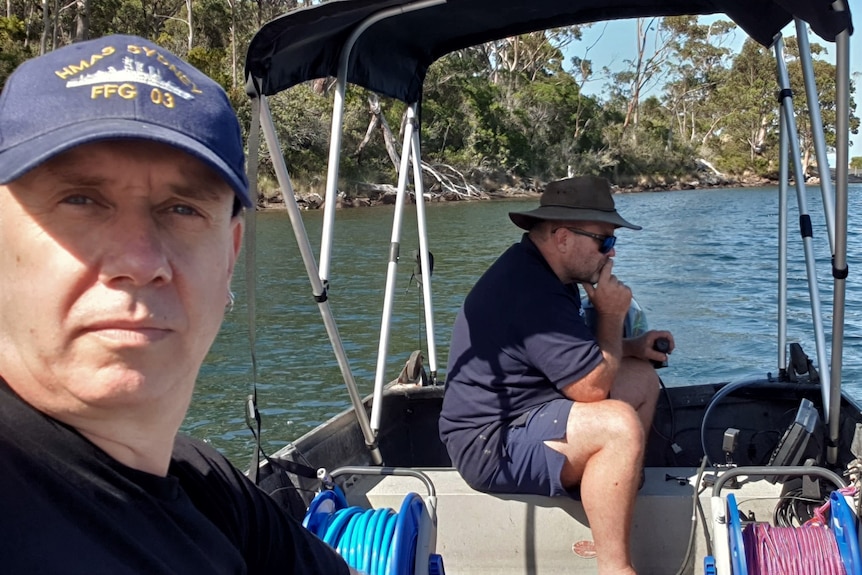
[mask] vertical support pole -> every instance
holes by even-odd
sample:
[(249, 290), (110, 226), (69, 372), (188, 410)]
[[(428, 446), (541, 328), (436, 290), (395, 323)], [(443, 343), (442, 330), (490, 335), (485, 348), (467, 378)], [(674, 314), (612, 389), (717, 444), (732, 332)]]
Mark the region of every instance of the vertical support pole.
[[(827, 418), (828, 443), (827, 448), (827, 463), (837, 463), (839, 431), (845, 310), (846, 280), (848, 275), (847, 252), (849, 146), (850, 55), (849, 32), (845, 29), (836, 37), (836, 129), (835, 242), (832, 261), (833, 289), (832, 358), (831, 367), (831, 400), (829, 414)], [(844, 0), (838, 0), (832, 4), (834, 10), (840, 12), (845, 10)]]
[(806, 95), (819, 175), (821, 192), (830, 248), (830, 253), (834, 253), (835, 233), (835, 205), (830, 168), (827, 156), (823, 123), (820, 111), (820, 102), (813, 67), (806, 23), (796, 17), (795, 22), (803, 79)]
[(330, 275), (331, 249), (334, 223), (342, 139), (342, 127), (344, 112), (344, 103), (351, 52), (355, 44), (364, 32), (374, 24), (393, 16), (426, 8), (444, 3), (446, 0), (421, 0), (417, 2), (397, 6), (376, 12), (357, 25), (343, 44), (339, 59), (334, 96), (325, 196), (324, 214), (320, 255), (320, 277), (325, 289), (328, 289), (328, 282)]
[[(437, 384), (437, 365), (431, 282), (432, 278), (428, 244), (427, 220), (425, 210), (424, 187), (422, 177), (420, 137), (420, 131), (417, 126), (413, 133), (412, 153), (414, 188), (416, 199), (417, 222), (420, 250), (420, 262), (423, 280), (422, 284), (425, 319), (427, 330), (428, 359), (430, 372), (429, 377), (433, 386)], [(418, 106), (413, 104), (413, 115), (418, 118)]]
[(337, 188), (339, 172), (339, 161), (341, 153), (342, 135), (342, 128), (346, 87), (347, 65), (339, 67), (334, 94), (329, 154), (327, 167), (326, 186), (324, 200), (324, 213), (321, 237), (320, 260), (319, 274), (325, 290), (328, 288), (328, 282), (330, 275), (331, 251), (337, 195)]
[(395, 291), (395, 284), (400, 248), (400, 241), (407, 182), (409, 171), (410, 153), (416, 120), (415, 115), (415, 107), (412, 105), (407, 107), (407, 119), (398, 175), (398, 184), (388, 260), (386, 281), (377, 360), (375, 376), (371, 417), (371, 429), (376, 434), (380, 428), (385, 371), (390, 335), (390, 327)]
[(807, 207), (807, 192), (803, 180), (800, 150), (794, 113), (792, 96), (786, 64), (784, 59), (783, 40), (779, 35), (774, 45), (776, 60), (779, 89), (780, 109), (787, 128), (794, 170), (794, 174), (800, 218), (800, 232), (803, 242), (816, 348), (821, 380), (821, 390), (826, 419), (828, 420), (831, 409), (831, 392), (829, 363), (825, 339), (825, 333), (815, 266), (815, 258), (813, 250), (813, 232), (809, 213)]
[[(783, 113), (780, 113), (779, 152), (779, 197), (778, 220), (779, 229), (778, 244), (778, 360), (778, 372), (781, 378), (786, 375), (787, 359), (787, 303), (788, 297), (787, 290), (788, 214), (789, 150), (787, 127)], [(778, 105), (783, 106), (783, 102)]]

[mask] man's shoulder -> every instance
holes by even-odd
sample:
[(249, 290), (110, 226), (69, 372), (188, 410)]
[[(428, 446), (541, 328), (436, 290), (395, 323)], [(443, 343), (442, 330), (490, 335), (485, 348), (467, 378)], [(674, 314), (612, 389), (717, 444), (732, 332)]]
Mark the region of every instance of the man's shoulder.
[(174, 440), (173, 457), (178, 459), (225, 460), (224, 456), (219, 453), (216, 449), (203, 440), (197, 439), (183, 433), (178, 433)]
[(563, 287), (542, 256), (529, 240), (524, 240), (511, 246), (491, 265), (473, 287), (465, 300), (468, 306), (492, 307), (514, 313), (512, 306), (531, 308), (541, 303), (539, 298), (543, 294), (554, 291)]
[(474, 294), (493, 293), (499, 291), (506, 291), (510, 283), (517, 280), (520, 274), (518, 270), (523, 270), (530, 265), (532, 257), (522, 243), (515, 243), (503, 252), (481, 275), (471, 289), (468, 297)]
[(500, 255), (498, 259), (489, 267), (488, 271), (492, 275), (508, 275), (510, 280), (516, 281), (520, 278), (530, 281), (534, 281), (534, 275), (542, 275), (543, 271), (551, 272), (542, 254), (529, 237), (525, 234), (521, 241), (512, 245)]
[(221, 483), (242, 484), (246, 481), (244, 474), (238, 469), (222, 454), (207, 443), (184, 434), (178, 434), (175, 438), (171, 461), (170, 473), (176, 476), (184, 483), (191, 481), (205, 481), (210, 482), (217, 481)]

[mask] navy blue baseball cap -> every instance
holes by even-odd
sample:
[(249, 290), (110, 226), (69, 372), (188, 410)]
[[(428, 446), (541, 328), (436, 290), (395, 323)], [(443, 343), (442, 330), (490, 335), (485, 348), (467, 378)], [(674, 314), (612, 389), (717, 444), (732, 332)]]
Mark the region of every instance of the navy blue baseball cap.
[(136, 36), (113, 35), (70, 45), (23, 63), (10, 75), (0, 96), (0, 183), (11, 182), (52, 157), (80, 145), (104, 140), (137, 139), (163, 143), (181, 150), (203, 161), (227, 182), (245, 207), (252, 207), (244, 165), (244, 150), (238, 120), (223, 89), (203, 73), (156, 44)]

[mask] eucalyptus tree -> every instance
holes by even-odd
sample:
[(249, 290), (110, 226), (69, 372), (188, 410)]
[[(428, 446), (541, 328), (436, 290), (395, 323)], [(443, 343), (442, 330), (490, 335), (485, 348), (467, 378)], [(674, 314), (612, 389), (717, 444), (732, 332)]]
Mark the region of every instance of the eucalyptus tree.
[(777, 168), (766, 152), (773, 147), (777, 141), (778, 117), (776, 113), (776, 103), (775, 62), (768, 50), (750, 39), (746, 39), (740, 52), (734, 57), (730, 71), (725, 79), (711, 95), (709, 104), (726, 113), (719, 128), (713, 130), (717, 140), (713, 145), (718, 151), (718, 158), (724, 171), (732, 173), (741, 173), (746, 170), (752, 170), (758, 173), (765, 173)]
[[(791, 88), (794, 95), (794, 106), (797, 113), (796, 121), (799, 138), (803, 174), (808, 178), (811, 165), (817, 162), (813, 157), (815, 150), (814, 137), (809, 112), (812, 103), (808, 101), (803, 79), (801, 64), (799, 60), (799, 49), (796, 37), (788, 37), (786, 41), (785, 51)], [(835, 128), (836, 117), (835, 84), (836, 71), (835, 66), (824, 58), (827, 54), (826, 48), (816, 43), (809, 43), (815, 80), (817, 101), (812, 104), (818, 107), (822, 121), (826, 146), (834, 149), (836, 135)], [(852, 133), (858, 133), (859, 119), (855, 114), (855, 101), (852, 96), (855, 91), (855, 83), (851, 80), (851, 99), (850, 103), (851, 111), (850, 124)]]
[(664, 97), (673, 139), (678, 142), (685, 142), (700, 153), (706, 153), (709, 140), (720, 126), (729, 111), (709, 104), (712, 95), (726, 79), (729, 72), (727, 65), (731, 52), (729, 44), (738, 29), (732, 22), (720, 20), (705, 24), (700, 23), (696, 17), (683, 16), (664, 19), (663, 24), (666, 28), (674, 30), (675, 34), (671, 43), (673, 66), (669, 67), (669, 80), (664, 87)]
[(90, 38), (89, 33), (90, 0), (76, 0), (75, 6), (76, 16), (74, 39), (77, 42), (88, 40)]
[[(738, 55), (734, 57), (731, 69), (704, 105), (726, 115), (714, 131), (713, 146), (719, 150), (719, 160), (725, 170), (736, 174), (748, 170), (761, 175), (775, 175), (778, 157), (777, 141), (779, 124), (774, 55), (768, 50), (747, 39)], [(791, 85), (802, 157), (803, 173), (806, 178), (813, 160), (814, 143), (796, 38), (788, 36), (785, 40), (785, 57)], [(817, 103), (822, 119), (827, 147), (834, 146), (835, 138), (834, 65), (823, 58), (825, 49), (813, 42), (810, 46), (816, 81)], [(858, 131), (859, 121), (855, 114), (855, 102), (851, 101), (851, 130)], [(856, 90), (851, 81), (851, 92)]]
[(666, 24), (664, 18), (636, 18), (636, 31), (634, 41), (635, 54), (633, 58), (624, 60), (626, 67), (622, 70), (612, 73), (606, 70), (611, 80), (609, 87), (610, 101), (624, 104), (624, 117), (620, 132), (620, 140), (630, 138), (636, 145), (638, 133), (639, 108), (642, 98), (658, 87), (666, 73), (672, 55), (678, 32), (675, 28)]

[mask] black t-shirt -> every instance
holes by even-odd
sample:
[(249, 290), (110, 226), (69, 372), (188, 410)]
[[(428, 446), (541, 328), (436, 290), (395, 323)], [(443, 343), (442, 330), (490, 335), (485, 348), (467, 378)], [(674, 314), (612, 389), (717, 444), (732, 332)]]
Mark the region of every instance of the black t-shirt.
[(345, 562), (330, 548), (291, 518), (221, 455), (203, 443), (178, 435), (167, 478), (129, 468), (116, 461), (74, 430), (25, 404), (0, 378), (0, 574), (91, 574), (299, 574), (332, 575), (348, 572)]

